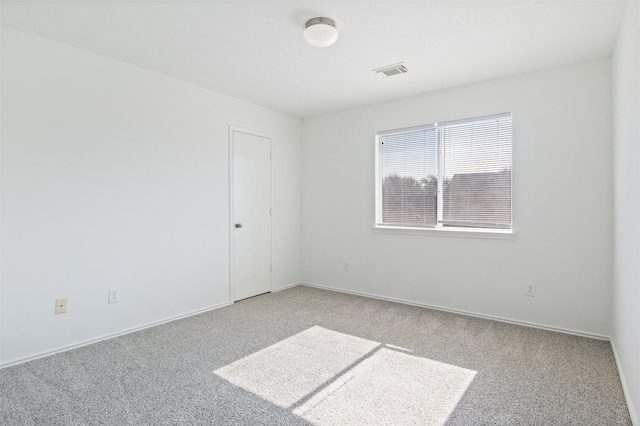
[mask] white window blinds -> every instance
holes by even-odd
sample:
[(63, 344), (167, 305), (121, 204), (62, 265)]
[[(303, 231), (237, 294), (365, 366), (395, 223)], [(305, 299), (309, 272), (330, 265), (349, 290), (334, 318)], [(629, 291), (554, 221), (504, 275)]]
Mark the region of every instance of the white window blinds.
[(511, 114), (502, 115), (378, 133), (378, 143), (377, 224), (385, 226), (442, 228), (449, 227), (511, 229), (511, 153), (512, 137)]
[(487, 120), (464, 122), (442, 126), (443, 158), (443, 216), (441, 223), (445, 226), (454, 226), (484, 228), (511, 228), (511, 139), (512, 135), (511, 116), (505, 116)]
[(436, 163), (436, 129), (433, 127), (413, 129), (394, 133), (379, 135), (381, 169), (382, 167), (381, 198), (381, 222), (386, 224), (416, 226), (435, 226), (437, 222), (437, 208), (436, 204), (437, 190)]

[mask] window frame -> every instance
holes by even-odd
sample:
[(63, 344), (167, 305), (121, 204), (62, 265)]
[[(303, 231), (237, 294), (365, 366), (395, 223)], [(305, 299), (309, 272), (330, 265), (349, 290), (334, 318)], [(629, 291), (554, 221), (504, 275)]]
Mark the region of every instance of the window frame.
[[(422, 125), (378, 131), (375, 136), (375, 213), (373, 231), (383, 233), (445, 236), (502, 239), (514, 239), (516, 235), (513, 213), (513, 116), (510, 112), (463, 119), (439, 122)], [(428, 227), (393, 224), (382, 224), (382, 160), (380, 138), (386, 135), (394, 135), (432, 129), (436, 130), (436, 172), (438, 179), (437, 212), (438, 218), (442, 218), (444, 205), (443, 200), (443, 191), (442, 166), (444, 162), (444, 139), (442, 135), (442, 129), (447, 126), (501, 118), (510, 117), (512, 126), (511, 141), (511, 228), (453, 227), (446, 227), (437, 219), (435, 227)]]

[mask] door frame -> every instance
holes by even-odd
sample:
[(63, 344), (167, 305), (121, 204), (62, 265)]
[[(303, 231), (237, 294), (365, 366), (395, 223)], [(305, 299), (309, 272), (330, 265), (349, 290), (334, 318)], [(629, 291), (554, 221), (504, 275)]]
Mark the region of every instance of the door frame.
[(265, 138), (269, 140), (271, 157), (270, 168), (271, 193), (269, 194), (271, 202), (270, 241), (270, 261), (271, 265), (270, 284), (270, 292), (273, 292), (273, 197), (273, 156), (272, 152), (273, 146), (273, 139), (271, 135), (267, 133), (248, 129), (232, 125), (229, 125), (228, 143), (229, 157), (229, 262), (229, 303), (235, 303), (234, 259), (234, 228), (235, 224), (234, 213), (234, 132)]

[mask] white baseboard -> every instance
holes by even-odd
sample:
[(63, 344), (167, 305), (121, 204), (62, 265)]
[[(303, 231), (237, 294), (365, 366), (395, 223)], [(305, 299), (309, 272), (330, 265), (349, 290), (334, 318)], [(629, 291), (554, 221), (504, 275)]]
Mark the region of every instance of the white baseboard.
[(360, 296), (399, 303), (447, 312), (480, 318), (529, 327), (579, 336), (609, 341), (611, 337), (603, 335), (563, 328), (528, 322), (501, 317), (488, 315), (474, 312), (455, 309), (400, 299), (383, 296), (364, 292), (352, 291), (339, 288), (311, 283), (301, 283), (301, 285), (311, 287), (332, 291)]
[(15, 359), (5, 362), (0, 363), (0, 369), (20, 364), (45, 357), (96, 343), (101, 341), (110, 339), (159, 325), (199, 314), (231, 305), (230, 301), (216, 305), (167, 318), (117, 332), (86, 340), (71, 345), (63, 346), (57, 348), (21, 358)]
[(277, 292), (285, 290), (291, 288), (301, 285), (301, 284), (301, 283), (299, 282), (279, 287), (273, 289), (272, 292)]
[(620, 378), (622, 387), (630, 417), (633, 425), (636, 426), (640, 426), (637, 413), (633, 404), (628, 388), (624, 373), (618, 354), (615, 343), (615, 339), (611, 338), (610, 342), (618, 371)]

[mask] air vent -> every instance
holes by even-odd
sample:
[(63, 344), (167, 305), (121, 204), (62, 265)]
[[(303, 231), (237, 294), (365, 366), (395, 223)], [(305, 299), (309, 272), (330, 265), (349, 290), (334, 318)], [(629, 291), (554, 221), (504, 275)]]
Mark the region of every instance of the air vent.
[(395, 75), (407, 73), (408, 71), (407, 67), (403, 63), (395, 64), (372, 70), (378, 74), (382, 74), (383, 78), (389, 77)]

